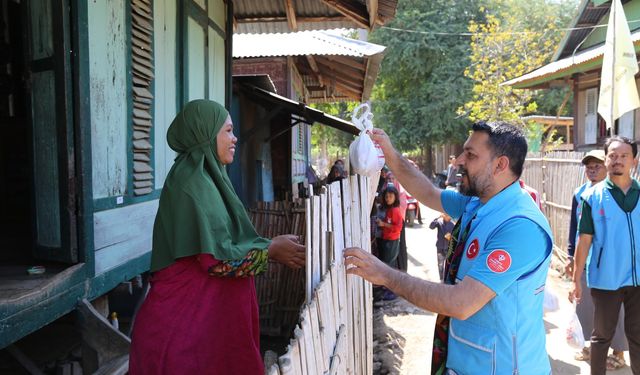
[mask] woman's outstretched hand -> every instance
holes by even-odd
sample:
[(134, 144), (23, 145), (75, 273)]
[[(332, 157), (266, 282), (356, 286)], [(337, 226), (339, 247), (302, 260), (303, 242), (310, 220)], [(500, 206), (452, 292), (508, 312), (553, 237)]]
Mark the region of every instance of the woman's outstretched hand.
[(268, 249), (268, 257), (293, 269), (297, 269), (305, 266), (305, 246), (299, 243), (298, 236), (288, 234), (286, 235), (281, 235), (273, 238), (271, 244)]

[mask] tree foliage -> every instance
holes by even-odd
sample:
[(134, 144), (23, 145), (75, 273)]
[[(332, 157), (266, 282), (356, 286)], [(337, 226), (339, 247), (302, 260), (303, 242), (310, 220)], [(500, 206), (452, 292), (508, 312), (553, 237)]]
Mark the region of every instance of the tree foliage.
[[(424, 147), (429, 144), (461, 141), (465, 138), (469, 122), (455, 112), (470, 98), (472, 83), (463, 73), (469, 64), (470, 49), (468, 36), (460, 35), (465, 32), (470, 21), (482, 16), (478, 0), (400, 0), (396, 16), (387, 28), (380, 28), (371, 34), (369, 41), (387, 46), (385, 56), (372, 97), (372, 107), (375, 114), (374, 123), (388, 131), (396, 146), (405, 151)], [(416, 31), (412, 32), (393, 30), (392, 28)], [(431, 33), (431, 32), (446, 33), (449, 35)]]
[[(348, 158), (348, 148), (354, 137), (350, 134), (322, 124), (314, 124), (311, 129), (311, 144), (312, 148), (311, 157), (316, 170), (320, 175), (325, 176), (334, 160)], [(313, 107), (331, 115), (344, 119), (350, 120), (353, 110), (360, 104), (356, 102), (340, 102), (336, 103), (332, 103), (314, 104)]]
[(536, 112), (538, 108), (536, 97), (543, 97), (547, 111), (552, 110), (553, 103), (560, 104), (562, 100), (557, 101), (559, 92), (541, 94), (533, 90), (516, 90), (500, 84), (526, 73), (545, 64), (553, 54), (564, 32), (558, 29), (566, 26), (569, 22), (575, 6), (576, 0), (555, 1), (535, 0), (524, 1), (516, 0), (493, 0), (490, 7), (484, 7), (485, 17), (484, 22), (471, 21), (468, 28), (472, 34), (470, 64), (464, 74), (473, 80), (473, 96), (458, 112), (473, 121), (480, 120), (502, 120), (524, 125), (520, 119), (523, 115)]

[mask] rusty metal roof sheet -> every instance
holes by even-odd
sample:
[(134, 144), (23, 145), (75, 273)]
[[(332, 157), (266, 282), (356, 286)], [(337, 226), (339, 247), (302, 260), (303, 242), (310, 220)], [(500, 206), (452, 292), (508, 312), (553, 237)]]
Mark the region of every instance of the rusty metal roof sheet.
[[(236, 32), (241, 33), (278, 33), (309, 30), (325, 30), (339, 28), (345, 28), (364, 27), (361, 23), (356, 22), (352, 15), (343, 13), (338, 9), (327, 4), (328, 1), (320, 0), (292, 0), (291, 4), (296, 18), (297, 30), (291, 30), (287, 21), (286, 2), (281, 0), (234, 0), (234, 13)], [(397, 5), (397, 0), (378, 0), (377, 24), (384, 24), (395, 16)], [(367, 9), (367, 2), (363, 0), (341, 0), (337, 3), (350, 4), (365, 13)], [(369, 18), (368, 14), (360, 15), (364, 17)]]

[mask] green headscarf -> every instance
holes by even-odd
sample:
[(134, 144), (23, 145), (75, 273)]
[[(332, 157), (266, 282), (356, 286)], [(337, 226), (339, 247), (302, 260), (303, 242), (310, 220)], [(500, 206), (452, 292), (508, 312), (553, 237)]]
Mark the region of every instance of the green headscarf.
[(228, 116), (227, 110), (218, 103), (207, 100), (196, 100), (188, 103), (171, 124), (167, 134), (167, 141), (170, 147), (179, 154), (166, 179), (161, 195), (157, 214), (154, 225), (151, 264), (151, 271), (156, 271), (170, 265), (178, 258), (204, 253), (209, 253), (219, 260), (242, 259), (250, 250), (267, 248), (271, 241), (258, 236), (240, 200), (233, 189), (225, 168), (218, 158), (216, 137)]

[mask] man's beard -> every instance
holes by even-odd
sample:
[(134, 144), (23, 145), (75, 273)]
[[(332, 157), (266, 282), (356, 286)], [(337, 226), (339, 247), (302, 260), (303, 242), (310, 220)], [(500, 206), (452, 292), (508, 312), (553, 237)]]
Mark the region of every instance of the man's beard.
[[(461, 183), (459, 187), (459, 192), (464, 195), (469, 196), (474, 196), (478, 197), (487, 190), (490, 185), (490, 182), (488, 176), (489, 171), (485, 171), (485, 173), (479, 176), (472, 177), (468, 175), (467, 170), (461, 167), (458, 172), (462, 175), (462, 179), (467, 178), (468, 184), (464, 184), (461, 179)], [(490, 168), (490, 166), (487, 167)]]

